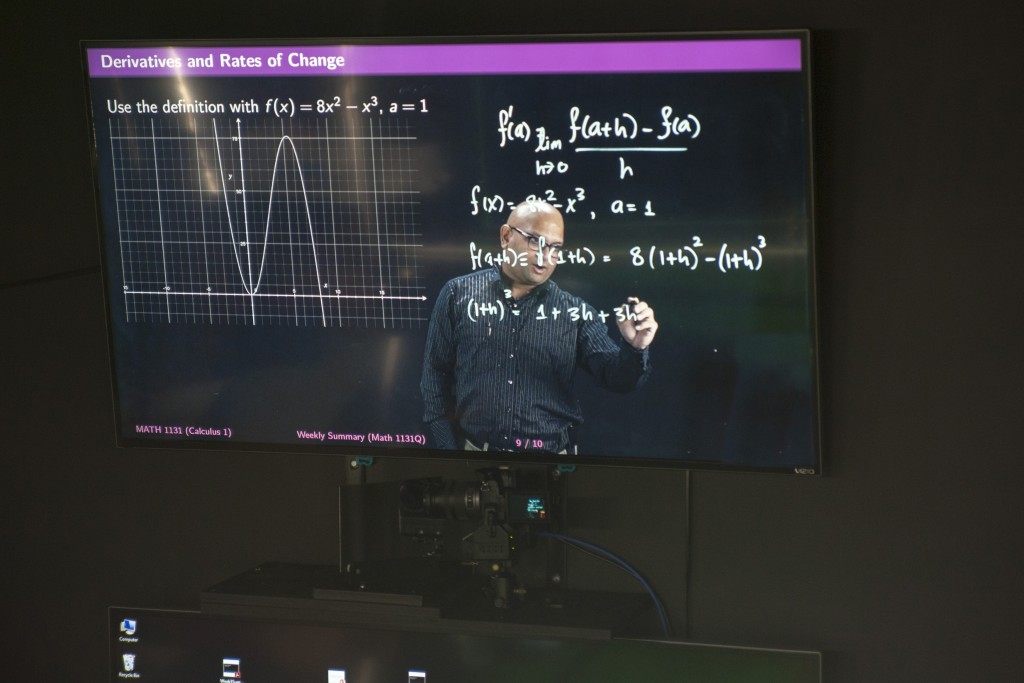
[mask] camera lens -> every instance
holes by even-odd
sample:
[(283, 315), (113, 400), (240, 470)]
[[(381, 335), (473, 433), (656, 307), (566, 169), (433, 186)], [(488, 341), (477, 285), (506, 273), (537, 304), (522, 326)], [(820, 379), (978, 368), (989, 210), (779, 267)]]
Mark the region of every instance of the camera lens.
[(442, 487), (441, 479), (431, 478), (417, 479), (402, 481), (399, 487), (399, 500), (401, 511), (405, 513), (422, 516), (431, 516), (431, 492)]

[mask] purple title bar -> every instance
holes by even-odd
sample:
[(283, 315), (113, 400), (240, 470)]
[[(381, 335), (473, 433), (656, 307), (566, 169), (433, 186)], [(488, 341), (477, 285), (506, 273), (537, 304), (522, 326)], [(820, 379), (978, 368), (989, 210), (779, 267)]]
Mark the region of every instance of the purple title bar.
[(167, 47), (138, 47), (88, 48), (87, 55), (90, 77), (259, 76), (403, 75), (544, 74), (592, 73), (798, 71), (802, 68), (801, 40), (795, 38), (663, 41), (394, 45)]

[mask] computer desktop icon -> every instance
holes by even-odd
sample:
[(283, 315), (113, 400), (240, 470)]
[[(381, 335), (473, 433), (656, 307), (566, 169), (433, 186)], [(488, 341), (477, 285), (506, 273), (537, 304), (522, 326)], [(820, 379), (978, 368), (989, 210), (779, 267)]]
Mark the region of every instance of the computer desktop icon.
[(223, 658), (222, 663), (222, 680), (229, 680), (240, 681), (242, 677), (240, 663), (240, 659), (234, 658)]

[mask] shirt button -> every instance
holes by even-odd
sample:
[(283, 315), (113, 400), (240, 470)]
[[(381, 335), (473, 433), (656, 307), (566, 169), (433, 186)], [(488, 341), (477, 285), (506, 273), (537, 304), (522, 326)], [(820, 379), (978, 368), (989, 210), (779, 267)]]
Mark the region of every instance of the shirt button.
[(513, 384), (513, 380), (508, 380), (508, 384), (512, 385)]

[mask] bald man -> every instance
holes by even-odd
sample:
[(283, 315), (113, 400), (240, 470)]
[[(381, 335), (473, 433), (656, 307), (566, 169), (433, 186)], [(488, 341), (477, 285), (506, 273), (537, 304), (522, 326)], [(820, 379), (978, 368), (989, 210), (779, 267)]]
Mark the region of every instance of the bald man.
[[(641, 386), (649, 377), (648, 349), (658, 328), (652, 308), (634, 296), (625, 297), (615, 316), (621, 339), (612, 339), (607, 327), (585, 301), (561, 289), (550, 279), (560, 258), (565, 229), (560, 211), (545, 202), (526, 202), (517, 206), (499, 230), (502, 264), (450, 280), (440, 291), (430, 322), (421, 383), (425, 419), (437, 448), (497, 451), (538, 451), (565, 453), (572, 445), (572, 431), (584, 420), (572, 388), (577, 367), (583, 368), (604, 388), (624, 394)], [(504, 315), (469, 315), (473, 304), (494, 304)]]

